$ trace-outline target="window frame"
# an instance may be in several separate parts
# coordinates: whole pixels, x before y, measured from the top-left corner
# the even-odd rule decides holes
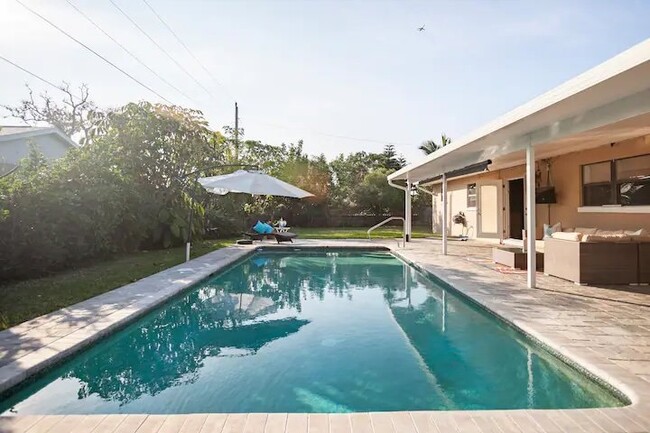
[[[581,207],[628,207],[649,206],[650,204],[640,204],[636,205],[632,204],[622,204],[620,198],[619,189],[619,185],[631,179],[618,179],[617,172],[617,162],[642,157],[649,157],[650,153],[646,153],[627,157],[608,160],[598,161],[580,165],[580,189]],[[601,164],[609,161],[610,167],[610,178],[609,182],[594,182],[586,185],[610,185],[610,204],[601,205],[585,204],[585,193],[584,168],[591,165]]]
[[[468,183],[466,186],[466,197],[467,195],[466,208],[469,209],[476,209],[477,207],[478,201],[478,194],[477,183],[475,182],[473,183]],[[474,187],[474,191],[473,194],[470,193],[470,187]],[[473,196],[473,201],[474,205],[470,204],[470,198],[472,198]]]

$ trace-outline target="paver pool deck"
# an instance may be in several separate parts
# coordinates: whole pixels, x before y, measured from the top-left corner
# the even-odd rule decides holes
[[[426,433],[469,432],[579,432],[650,432],[650,288],[603,288],[574,285],[555,278],[538,275],[539,289],[526,289],[524,274],[499,272],[489,261],[489,246],[472,243],[453,243],[447,256],[441,256],[439,240],[414,240],[404,249],[398,248],[395,241],[328,241],[302,240],[288,247],[388,247],[397,255],[443,280],[462,293],[511,323],[561,356],[620,391],[631,401],[630,405],[618,408],[551,410],[435,411],[336,414],[258,414],[124,415],[40,415],[0,417],[0,433],[45,432],[140,433],[283,432],[287,433],[400,432]],[[0,390],[5,390],[140,316],[184,289],[251,252],[258,245],[225,248],[62,310],[29,321],[0,333]],[[266,242],[267,247],[279,248]]]

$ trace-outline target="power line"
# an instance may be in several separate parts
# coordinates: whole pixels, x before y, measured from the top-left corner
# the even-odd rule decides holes
[[[199,103],[175,86],[159,74],[134,54],[107,32],[70,0],[64,0],[89,22],[123,50],[125,52],[150,72],[170,87],[189,100],[198,105]]]
[[[259,119],[253,118],[258,123],[273,127],[284,129],[291,129],[295,130],[300,129],[304,130],[314,135],[336,138],[347,140],[362,142],[374,143],[378,144],[400,146],[415,146],[415,144],[399,143],[391,141],[384,141],[375,139],[355,137],[350,136],[333,134],[317,131],[311,129],[306,127],[281,125],[264,121],[260,121]]]
[[[232,96],[221,82],[214,77],[214,76],[209,70],[190,49],[178,35],[164,19],[160,15],[151,5],[147,0],[142,0],[145,4],[157,18],[167,29],[174,37],[177,41],[188,53],[205,72],[212,80],[216,84],[221,87],[232,97]]]
[[[59,86],[48,80],[36,74],[17,64],[1,55],[0,54],[0,59],[6,62],[20,70],[41,81],[61,91],[63,91],[63,89]],[[76,96],[72,95],[71,96],[76,98]]]
[[[168,103],[174,105],[170,100],[161,95],[150,87],[140,81],[118,66],[82,42],[71,35],[48,19],[26,5],[20,0],[14,0],[30,12],[41,19],[60,32],[98,57],[141,86],[154,94]]]
[[[128,20],[143,34],[160,50],[173,62],[189,77],[199,86],[207,93],[214,98],[210,91],[205,87],[185,68],[159,44],[141,27],[123,10],[112,0],[108,1]]]

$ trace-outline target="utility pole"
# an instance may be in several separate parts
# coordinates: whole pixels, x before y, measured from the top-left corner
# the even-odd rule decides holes
[[[235,103],[235,124],[234,137],[235,159],[235,163],[238,162],[239,146],[238,137],[239,133],[238,120],[238,105],[236,101]]]

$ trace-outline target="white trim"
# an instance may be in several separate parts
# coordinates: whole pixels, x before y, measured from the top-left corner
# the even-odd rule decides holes
[[[35,127],[27,130],[9,134],[0,135],[0,142],[6,142],[13,141],[17,139],[35,137],[37,136],[53,134],[65,143],[71,147],[81,147],[69,137],[62,132],[56,127]]]
[[[650,206],[645,206],[582,206],[577,208],[578,213],[650,213]]]

